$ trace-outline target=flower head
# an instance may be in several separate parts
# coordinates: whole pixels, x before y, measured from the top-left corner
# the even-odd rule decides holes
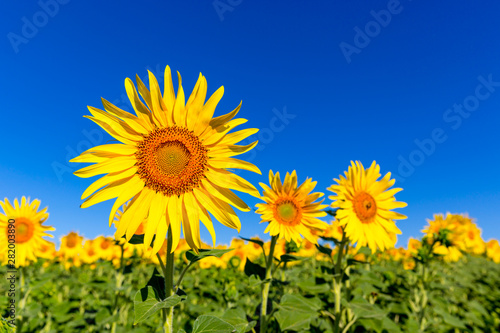
[[[261,214],[261,223],[266,222],[270,222],[264,232],[269,232],[271,236],[279,236],[280,239],[284,238],[289,243],[292,239],[296,244],[300,244],[302,240],[302,235],[311,242],[317,243],[317,238],[311,233],[311,229],[322,230],[327,229],[327,224],[316,218],[326,216],[326,212],[322,210],[328,205],[322,205],[322,201],[315,201],[323,195],[323,193],[310,193],[317,184],[311,178],[307,178],[305,182],[298,187],[296,171],[286,174],[283,184],[278,171],[275,175],[271,170],[269,176],[270,187],[264,183],[260,183],[264,190],[263,203],[257,204],[257,213]]]
[[[210,214],[223,224],[239,231],[242,224],[231,206],[243,211],[251,210],[232,190],[236,190],[259,197],[258,191],[247,181],[226,169],[231,168],[243,169],[259,173],[259,169],[252,164],[232,157],[246,152],[255,147],[257,141],[243,147],[236,144],[259,130],[247,129],[229,133],[234,128],[246,122],[246,119],[233,119],[239,111],[241,104],[230,113],[213,118],[215,109],[225,90],[220,87],[206,102],[207,84],[205,77],[200,75],[191,95],[186,102],[180,74],[178,74],[179,87],[175,96],[170,69],[167,65],[165,72],[165,86],[162,94],[155,76],[149,71],[149,90],[137,76],[138,91],[131,80],[127,78],[125,82],[126,91],[136,114],[131,114],[102,99],[105,111],[89,106],[91,116],[85,116],[100,126],[120,143],[101,145],[87,150],[71,162],[94,163],[75,172],[77,176],[85,178],[106,174],[89,186],[82,196],[85,200],[80,207],[85,208],[103,201],[116,198],[109,217],[110,226],[117,209],[130,200],[126,210],[121,217],[115,235],[117,239],[125,235],[128,240],[136,233],[141,223],[147,218],[144,240],[145,247],[149,247],[154,235],[153,253],[157,253],[162,246],[170,227],[173,237],[172,250],[179,244],[181,229],[189,246],[196,251],[201,247],[200,232],[200,220],[210,232],[215,245],[215,233]]]
[[[346,235],[353,243],[357,243],[357,247],[368,246],[374,253],[378,247],[382,251],[387,248],[393,247],[395,243],[395,235],[402,233],[396,226],[393,220],[407,218],[391,209],[405,207],[407,203],[395,201],[394,195],[403,189],[398,188],[388,189],[394,185],[395,180],[390,178],[391,174],[387,173],[380,181],[380,166],[374,161],[366,171],[360,161],[353,162],[344,176],[340,175],[339,179],[334,179],[337,183],[327,189],[335,193],[328,197],[334,201],[331,206],[335,208],[339,208],[336,212],[336,218],[339,222],[338,225],[344,228]]]
[[[47,207],[39,211],[40,200],[36,199],[31,202],[30,199],[23,196],[20,204],[16,197],[13,206],[7,198],[0,202],[2,208],[4,213],[0,213],[0,245],[3,249],[7,249],[9,244],[14,244],[15,248],[15,267],[26,266],[31,262],[36,262],[38,257],[37,253],[45,246],[50,246],[48,241],[42,237],[46,236],[54,237],[46,232],[56,230],[52,227],[43,225],[48,218]],[[1,260],[5,263],[13,263],[12,259],[8,257],[8,251],[2,251]]]

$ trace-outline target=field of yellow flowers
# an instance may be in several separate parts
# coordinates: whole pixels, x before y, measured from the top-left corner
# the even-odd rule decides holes
[[[410,239],[406,248],[395,248],[399,231],[396,221],[407,217],[394,209],[405,208],[407,203],[396,201],[395,195],[400,191],[390,173],[382,176],[375,160],[367,169],[360,161],[353,162],[328,189],[330,196],[315,191],[317,183],[309,177],[300,185],[295,171],[281,175],[270,170],[268,183],[260,183],[262,191],[232,171],[239,169],[262,173],[256,165],[233,157],[253,149],[258,142],[243,146],[236,144],[259,130],[255,129],[231,130],[247,121],[236,117],[241,104],[225,115],[214,117],[215,109],[224,92],[223,86],[206,100],[207,82],[202,74],[186,102],[179,72],[177,95],[167,65],[163,93],[155,77],[149,72],[149,88],[137,77],[137,87],[129,78],[124,82],[135,116],[102,99],[105,111],[89,106],[90,118],[119,142],[94,147],[73,158],[72,162],[90,164],[74,173],[81,178],[100,176],[82,194],[82,209],[110,199],[115,200],[107,221],[115,232],[114,237],[85,238],[75,232],[64,235],[58,247],[47,239],[55,229],[47,224],[48,208],[40,209],[41,200],[25,198],[0,201],[0,246],[1,272],[9,283],[0,285],[0,299],[2,332],[181,332],[206,333],[241,332],[500,332],[500,243],[496,240],[484,240],[475,221],[465,214],[437,214],[424,225],[420,239]],[[264,243],[259,237],[234,239],[229,245],[216,245],[213,221],[246,234],[233,208],[246,212],[253,210],[232,191],[247,193],[259,199],[255,209],[272,240]],[[209,230],[213,244],[205,244],[200,237],[200,224]]]
[[[343,270],[342,313],[343,332],[417,332],[422,329],[431,332],[496,332],[500,326],[500,245],[495,240],[484,243],[472,219],[459,215],[437,216],[426,228],[422,239],[410,239],[408,248],[393,248],[373,253],[366,247],[347,249],[341,264]],[[148,256],[142,248],[140,235],[132,237],[132,243],[101,237],[92,240],[84,239],[74,232],[63,237],[60,249],[56,250],[54,243],[49,243],[37,252],[38,260],[20,268],[21,277],[18,329],[23,332],[156,332],[162,326],[160,312],[142,311],[141,294],[152,288],[158,293],[151,301],[157,304],[165,296],[160,293],[164,282],[158,258]],[[175,253],[175,275],[177,279],[190,267],[176,293],[184,300],[177,303],[174,327],[189,332],[258,332],[260,328],[260,298],[266,272],[264,253],[269,253],[271,243],[253,239],[234,239],[229,246],[220,246],[213,250],[202,250],[196,255],[182,239]],[[299,246],[281,239],[276,243],[274,251],[274,268],[270,279],[269,314],[267,332],[293,331],[312,332],[331,332],[334,323],[335,301],[334,292],[335,266],[338,261],[338,247],[342,233],[338,226],[331,224],[321,236],[320,246],[305,240]],[[7,309],[8,298],[3,292],[0,301],[2,309]],[[166,250],[166,241],[158,252],[164,257]],[[2,266],[1,273],[6,274],[7,266]],[[4,310],[3,317],[8,318],[8,313]]]

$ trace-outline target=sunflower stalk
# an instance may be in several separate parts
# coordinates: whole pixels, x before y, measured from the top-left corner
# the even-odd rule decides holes
[[[260,332],[265,333],[267,329],[267,308],[269,292],[271,283],[272,273],[272,267],[274,255],[274,251],[278,236],[272,236],[269,254],[266,258],[266,272],[265,279],[263,283],[262,294],[262,298],[260,320]]]
[[[165,292],[166,298],[170,297],[173,293],[174,279],[174,254],[172,251],[172,231],[169,225],[167,236],[167,242],[166,261],[164,266],[160,259],[160,261],[164,275],[165,279]],[[171,308],[162,309],[162,316],[164,321],[163,326],[163,333],[173,333],[173,325],[174,307],[169,307]]]
[[[119,290],[122,286],[124,278],[124,272],[125,268],[124,261],[124,244],[120,244],[121,253],[120,256],[120,266],[116,273],[116,287],[114,303],[113,310],[113,316],[117,314],[118,312],[118,303],[119,295],[120,291]],[[116,320],[112,322],[111,333],[115,333],[116,331],[117,320]]]
[[[334,329],[334,333],[340,332],[341,324],[342,307],[341,303],[342,281],[344,273],[342,267],[342,261],[344,253],[344,249],[348,241],[346,238],[345,231],[343,231],[342,239],[339,245],[337,256],[337,261],[335,265],[335,275],[333,283],[333,289],[335,297],[335,305],[334,312],[335,318]]]

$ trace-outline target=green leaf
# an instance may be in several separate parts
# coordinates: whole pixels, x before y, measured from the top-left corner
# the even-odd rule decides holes
[[[310,327],[311,320],[318,318],[321,307],[321,301],[317,298],[306,298],[300,295],[285,294],[282,298],[280,303],[278,306],[278,310],[274,315],[279,324],[281,330],[293,330],[297,331],[302,330],[308,330]]]
[[[262,280],[264,280],[265,279],[266,269],[258,264],[252,263],[247,257],[244,269],[244,271],[247,276],[256,275]]]
[[[393,321],[387,317],[384,317],[382,320],[382,325],[383,329],[387,330],[388,333],[400,333],[402,332],[398,325]]]
[[[206,257],[212,256],[220,258],[223,254],[230,252],[235,249],[199,249],[199,253],[197,254],[192,250],[190,250],[186,252],[186,259],[193,263],[202,259]]]
[[[334,275],[334,270],[333,268],[322,265],[320,266],[322,274],[328,273],[326,274]]]
[[[180,303],[184,299],[180,296],[175,294],[161,301],[158,294],[152,286],[148,286],[143,288],[136,293],[134,299],[134,310],[135,316],[134,321],[134,325],[138,323],[143,321],[151,316],[159,310],[165,308],[169,308],[174,306]]]
[[[323,294],[327,293],[330,289],[330,285],[325,283],[321,284],[317,284],[315,281],[309,280],[305,280],[298,283],[298,287],[304,291],[305,292],[313,294]]]
[[[387,312],[381,309],[377,306],[368,302],[368,301],[361,297],[356,297],[351,301],[346,304],[359,318],[365,318],[380,319],[384,318],[387,314]]]
[[[134,234],[128,242],[128,243],[136,245],[145,243],[144,242],[144,234],[140,235],[138,235]],[[153,243],[155,236],[153,236],[152,243]],[[121,237],[125,239],[126,239],[126,236]]]
[[[441,307],[435,307],[434,311],[439,315],[441,316],[444,321],[444,322],[453,327],[459,328],[462,329],[466,329],[466,327],[463,321],[459,318],[451,314],[446,310]]]
[[[282,256],[281,254],[280,261],[282,262],[286,262],[299,261],[304,260],[309,258],[297,256],[289,254],[283,254]]]
[[[156,267],[155,267],[152,275],[150,279],[147,283],[146,286],[152,286],[155,291],[158,295],[160,300],[162,300],[166,298],[165,287],[165,281],[164,277],[160,274]]]
[[[330,256],[332,255],[332,251],[334,251],[330,248],[328,248],[324,246],[317,244],[316,245],[317,249],[322,253],[327,255]]]
[[[223,320],[214,316],[208,315],[201,315],[194,321],[192,333],[230,333],[235,331],[235,327]]]
[[[364,331],[372,331],[372,330],[378,333],[382,333],[382,321],[378,319],[370,318],[360,318],[362,319],[358,319],[357,323],[361,324],[364,329]]]
[[[240,237],[242,239],[246,241],[247,241],[257,244],[263,248],[264,244],[264,242],[260,240],[255,239],[251,239]]]
[[[233,308],[235,309],[230,309],[225,312],[221,318],[230,324],[234,326],[234,327],[238,333],[244,333],[252,329],[256,325],[256,321],[248,322],[247,317],[245,311],[241,308]]]

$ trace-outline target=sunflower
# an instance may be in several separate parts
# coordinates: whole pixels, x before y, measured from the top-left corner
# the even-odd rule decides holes
[[[500,263],[500,245],[497,239],[490,239],[486,244],[486,253],[487,257],[494,261],[496,263]]]
[[[472,219],[465,214],[452,214],[448,212],[445,217],[443,214],[434,214],[434,220],[427,220],[429,224],[421,231],[426,234],[427,241],[431,244],[434,242],[436,243],[433,249],[433,252],[442,256],[445,261],[458,261],[462,256],[462,252],[466,252],[480,254],[485,251],[485,244],[481,236],[481,231]]]
[[[395,201],[394,195],[403,189],[398,188],[388,189],[394,185],[395,180],[390,178],[391,174],[387,173],[380,181],[380,166],[374,161],[366,171],[360,161],[352,162],[344,178],[341,174],[340,179],[334,179],[337,183],[327,189],[336,194],[328,197],[334,201],[330,207],[337,208],[336,217],[339,221],[339,226],[344,227],[346,235],[353,243],[357,243],[357,247],[367,246],[374,252],[378,249],[383,250],[394,246],[395,240],[393,234],[402,234],[395,224],[393,219],[406,219],[404,215],[391,211],[391,209],[405,207],[406,203]]]
[[[96,245],[96,240],[86,240],[83,246],[83,250],[81,254],[82,258],[82,261],[87,264],[93,264],[99,260],[100,258],[99,252]]]
[[[79,267],[81,264],[81,260],[80,256],[83,250],[83,246],[82,243],[84,238],[75,232],[70,232],[69,234],[61,238],[61,243],[59,251],[60,256],[65,260],[65,265],[67,268],[72,265],[69,265],[69,260],[71,260],[74,266]]]
[[[36,199],[30,202],[30,198],[26,199],[23,195],[20,205],[17,197],[14,201],[12,205],[7,198],[0,202],[2,208],[4,213],[0,213],[0,245],[2,249],[2,262],[10,265],[14,263],[15,267],[26,266],[30,261],[37,262],[37,251],[49,243],[43,236],[54,237],[46,232],[56,230],[50,226],[44,226],[43,223],[48,219],[47,207],[39,211],[40,200]],[[15,250],[15,255],[10,251],[4,251],[3,249]],[[10,244],[14,244],[14,248],[11,248]]]
[[[95,245],[95,249],[98,253],[101,259],[106,260],[111,260],[116,249],[115,245],[115,241],[113,239],[109,237],[99,236],[94,241]]]
[[[90,149],[70,161],[85,163],[96,163],[76,171],[75,175],[85,178],[106,174],[89,186],[82,196],[84,208],[116,197],[109,216],[110,226],[116,210],[126,202],[131,200],[128,208],[123,215],[114,238],[125,236],[130,239],[144,219],[148,220],[145,236],[145,244],[149,244],[156,234],[152,252],[158,252],[170,227],[172,231],[173,239],[172,249],[176,248],[180,238],[181,227],[187,243],[196,251],[201,246],[200,233],[200,220],[209,231],[215,244],[215,233],[209,212],[224,225],[239,231],[242,225],[231,205],[242,211],[250,211],[249,207],[231,190],[235,190],[259,197],[259,191],[246,180],[225,169],[230,168],[243,169],[259,173],[259,169],[252,164],[232,157],[249,151],[256,145],[257,141],[245,146],[235,144],[257,132],[257,128],[228,133],[237,126],[245,123],[246,119],[233,119],[239,111],[241,104],[228,114],[213,118],[215,108],[225,92],[222,86],[206,101],[207,83],[205,78],[200,74],[192,93],[186,102],[180,74],[178,73],[179,86],[175,97],[170,69],[167,65],[165,72],[165,82],[163,96],[153,74],[149,71],[149,88],[137,77],[138,92],[129,77],[125,81],[125,88],[136,115],[131,114],[102,99],[105,111],[89,106],[91,116],[85,116],[99,125],[121,143],[101,145]]]
[[[297,176],[295,170],[291,174],[287,173],[283,185],[278,171],[275,175],[270,169],[269,176],[270,187],[263,183],[260,184],[264,190],[262,199],[267,203],[257,204],[257,213],[261,214],[261,223],[266,222],[270,222],[264,232],[269,232],[271,236],[276,236],[289,242],[292,240],[298,245],[302,242],[302,235],[308,240],[313,243],[317,244],[317,237],[312,234],[310,230],[325,230],[328,224],[316,218],[326,216],[326,212],[322,211],[328,205],[322,205],[323,200],[319,201],[314,201],[323,196],[323,193],[310,193],[315,187],[317,182],[313,182],[311,178],[307,178],[304,183],[297,187]]]
[[[41,246],[36,252],[36,256],[39,258],[49,259],[50,260],[55,259],[56,255],[56,248],[54,243],[49,241],[45,242]]]

